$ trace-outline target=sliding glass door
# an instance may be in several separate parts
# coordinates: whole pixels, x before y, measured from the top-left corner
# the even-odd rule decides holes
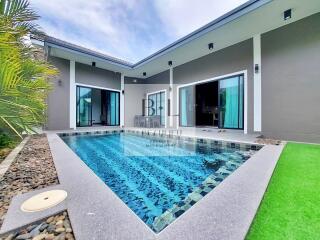
[[[193,84],[192,86],[184,87],[179,89],[179,99],[180,119],[180,126],[187,127],[191,127],[195,125],[195,87]]]
[[[76,105],[77,103],[76,110],[77,127],[87,126],[91,126],[92,124],[92,108],[91,104],[92,96],[91,98],[92,93],[91,88],[77,86],[76,92],[77,98]]]
[[[119,92],[100,89],[95,89],[87,87],[77,86],[76,91],[76,115],[77,127],[92,126],[93,122],[97,122],[100,124],[110,126],[116,126],[120,124],[120,94]],[[92,118],[93,108],[96,116]],[[96,97],[93,98],[94,92],[98,98]]]
[[[165,101],[166,103],[165,96],[165,91],[161,91],[153,94],[149,94],[148,97],[148,116],[160,116],[160,125],[163,126],[165,125]]]
[[[107,110],[107,114],[106,125],[111,126],[115,126],[119,125],[119,120],[120,102],[120,96],[119,92],[110,91],[106,91],[106,97],[107,105],[106,103]]]
[[[244,93],[243,80],[243,76],[242,75],[224,79],[219,81],[219,128],[236,129],[243,129],[243,97]]]
[[[206,95],[207,100],[212,97],[211,106],[208,107],[206,104],[201,104],[201,101],[195,99],[196,93],[195,89],[199,84],[179,88],[179,125],[183,127],[192,127],[196,126],[196,110],[198,107],[198,119],[204,118],[203,114],[211,107],[212,117],[211,125],[214,126],[218,121],[218,127],[228,129],[243,129],[244,125],[243,121],[244,117],[244,80],[243,75],[239,75],[231,77],[217,80],[216,87],[210,87],[211,82],[201,83],[201,88],[198,86],[197,95],[201,100]],[[208,90],[213,92],[208,93]]]

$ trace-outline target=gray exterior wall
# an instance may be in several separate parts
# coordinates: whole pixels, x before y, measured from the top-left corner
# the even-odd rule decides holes
[[[301,141],[320,142],[320,112],[318,106],[320,102],[320,23],[320,13],[269,32],[262,35],[262,63],[261,67],[262,79],[262,133],[268,137]],[[172,114],[177,113],[177,86],[237,72],[247,70],[248,84],[248,132],[253,133],[253,41],[250,39],[184,64],[173,69],[174,96]],[[48,129],[69,129],[69,61],[53,57],[48,60],[60,70],[61,87],[58,83],[58,79],[53,82],[55,88],[48,97]],[[132,127],[134,116],[142,113],[142,99],[146,97],[146,93],[167,89],[167,98],[169,94],[169,70],[146,79],[125,77],[125,127]],[[106,88],[120,89],[120,75],[113,72],[92,67],[87,65],[76,63],[76,82],[88,85],[95,85]],[[176,117],[173,122],[176,123]]]
[[[144,79],[131,77],[125,77],[124,79],[124,83],[127,84],[142,84],[146,81]]]
[[[46,128],[50,130],[63,129],[69,129],[69,113],[70,109],[69,107],[69,103],[70,81],[69,83],[70,75],[70,61],[63,59],[54,57],[50,57],[48,60],[50,63],[57,67],[60,72],[56,79],[52,80],[53,90],[49,94],[47,101],[48,105],[47,116],[47,121]],[[62,83],[59,86],[59,81]]]
[[[124,105],[125,119],[124,118],[125,123],[125,127],[133,127],[134,125],[134,116],[137,115],[141,115],[142,113],[142,99],[144,98],[145,94],[145,89],[144,84],[125,84],[125,101]]]
[[[134,115],[142,115],[142,99],[146,99],[147,92],[148,93],[154,92],[162,90],[167,90],[167,99],[169,94],[169,71],[165,71],[151,77],[145,79],[137,78],[125,77],[125,127],[134,127]],[[132,81],[136,79],[136,82]]]
[[[149,77],[145,79],[145,83],[150,84],[169,84],[170,82],[170,75],[169,70],[162,72],[153,76]]]
[[[244,70],[247,70],[248,84],[248,133],[253,132],[253,41],[250,39],[229,47],[184,64],[173,69],[174,96],[173,113],[177,113],[177,102],[176,98],[177,92],[177,86],[184,84],[203,80],[237,72]]]
[[[177,86],[220,76],[240,71],[247,70],[248,78],[248,132],[253,132],[253,47],[253,41],[251,39],[200,58],[184,64],[173,69],[173,97],[173,109],[171,109],[171,115],[177,114]],[[141,104],[142,98],[146,98],[147,93],[153,92],[165,89],[167,90],[167,98],[169,98],[169,87],[170,79],[169,70],[167,70],[151,77],[144,79],[137,79],[137,83],[133,85],[133,78],[125,78],[125,86],[126,90],[125,99],[125,119],[126,127],[132,127],[134,115],[141,114],[142,105]],[[176,127],[177,117],[173,117],[173,126]],[[130,93],[130,88],[137,93],[137,94]],[[135,113],[133,109],[138,110]],[[169,124],[169,120],[167,117],[167,121]]]
[[[76,83],[92,85],[104,88],[110,88],[120,90],[121,86],[121,79],[120,74],[95,67],[79,63],[76,63],[75,69],[76,73],[76,75],[75,73]]]
[[[301,141],[320,142],[320,80],[320,13],[262,35],[262,130],[263,134],[269,137]]]
[[[70,112],[70,61],[60,58],[50,56],[48,60],[52,64],[57,67],[60,73],[57,79],[53,80],[53,89],[50,93],[47,100],[48,104],[46,129],[51,130],[55,130],[70,129],[69,121],[70,122],[69,116]],[[116,89],[120,90],[121,84],[120,74],[86,65],[80,63],[76,63],[75,70],[75,78],[76,84],[79,83],[87,85],[92,85],[97,86],[103,88],[107,88]],[[59,80],[61,80],[61,87],[59,84]]]
[[[164,90],[166,91],[166,95],[165,106],[167,109],[167,104],[169,96],[170,73],[168,69],[167,71],[165,71],[153,76],[146,79],[144,80],[149,84],[145,84],[145,94],[144,98],[147,99],[147,94]],[[169,127],[169,119],[167,115],[166,116],[167,127]]]

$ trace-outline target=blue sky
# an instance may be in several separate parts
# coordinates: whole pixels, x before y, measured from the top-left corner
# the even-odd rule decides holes
[[[248,0],[132,0],[30,0],[32,6],[41,17],[38,23],[47,34],[60,39],[67,41],[132,62],[136,62],[160,49],[220,16]]]

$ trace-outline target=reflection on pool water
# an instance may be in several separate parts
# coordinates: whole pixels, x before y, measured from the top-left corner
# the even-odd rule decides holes
[[[163,137],[145,136],[122,132],[108,135],[68,136],[61,137],[65,142],[108,186],[124,202],[155,232],[159,232],[167,226],[213,189],[252,155],[256,151],[250,151],[223,146],[219,144],[206,144]]]

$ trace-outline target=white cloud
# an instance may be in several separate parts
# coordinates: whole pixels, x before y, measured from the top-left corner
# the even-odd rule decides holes
[[[142,23],[138,17],[135,22],[130,22],[127,15],[128,12],[133,15],[138,14],[140,10],[135,7],[136,1],[132,0],[128,1],[123,0],[103,1],[67,0],[44,1],[42,0],[31,0],[32,6],[39,12],[42,17],[39,24],[47,34],[68,41],[99,51],[126,59],[133,60],[136,55],[128,42],[135,40],[135,34],[131,28],[131,24],[142,27],[146,23]]]
[[[248,0],[200,0],[196,1],[192,0],[156,0],[156,6],[160,17],[162,21],[166,23],[167,31],[173,36],[177,37],[181,37],[188,34],[202,26],[221,16],[229,11],[246,2]]]
[[[247,0],[174,0],[94,0],[90,1],[80,0],[30,0],[32,5],[42,17],[39,23],[47,34],[52,36],[117,57],[130,61],[135,62],[149,55],[172,42],[209,22],[244,2]]]

